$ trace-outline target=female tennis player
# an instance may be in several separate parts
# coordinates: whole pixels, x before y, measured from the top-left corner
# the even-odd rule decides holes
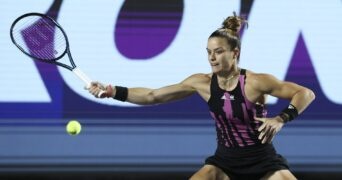
[[[100,97],[110,97],[122,101],[143,105],[164,103],[184,98],[197,92],[207,103],[216,125],[217,137],[217,148],[214,155],[206,159],[204,166],[189,179],[194,180],[224,180],[247,179],[288,180],[297,178],[289,170],[289,166],[284,158],[276,152],[272,143],[273,139],[283,126],[294,119],[305,110],[315,97],[314,93],[309,89],[291,82],[281,81],[269,74],[256,73],[238,66],[240,51],[240,43],[239,32],[245,20],[235,14],[225,19],[221,28],[215,31],[209,36],[207,44],[208,61],[212,69],[212,73],[206,74],[194,74],[179,83],[157,89],[143,88],[131,88],[107,85],[94,81],[88,91],[98,98],[101,89],[107,92]],[[267,112],[265,107],[267,95],[290,100],[289,105],[275,117],[266,117]]]

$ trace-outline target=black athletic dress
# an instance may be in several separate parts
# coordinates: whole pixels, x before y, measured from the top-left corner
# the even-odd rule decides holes
[[[267,111],[264,105],[261,105],[250,102],[245,95],[244,89],[246,78],[246,70],[242,69],[239,77],[239,81],[235,89],[228,91],[224,90],[219,87],[216,74],[213,73],[210,86],[211,94],[208,104],[211,115],[215,121],[217,134],[217,141],[218,145],[214,156],[208,157],[204,163],[214,165],[221,169],[233,180],[247,179],[249,180],[260,179],[268,172],[285,169],[289,168],[286,160],[280,155],[278,155],[272,144],[261,144],[261,142],[258,138],[259,134],[258,129],[262,123],[254,119],[254,116],[259,117],[266,117]]]

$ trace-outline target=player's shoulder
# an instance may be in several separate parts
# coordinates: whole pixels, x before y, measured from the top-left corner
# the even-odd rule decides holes
[[[191,78],[198,81],[210,81],[211,79],[212,73],[208,74],[202,73],[195,73],[197,74],[193,74],[189,77]]]
[[[246,70],[246,75],[248,79],[258,81],[270,80],[276,78],[272,75],[267,73],[264,73],[254,72],[250,70]]]
[[[190,75],[188,78],[187,77],[185,81],[193,83],[201,83],[210,82],[212,74],[198,73]]]
[[[267,92],[271,89],[270,88],[277,86],[279,82],[276,77],[270,74],[264,73],[257,73],[250,71],[246,71],[247,81],[247,85],[253,88],[253,89],[257,89],[263,91],[263,92]]]

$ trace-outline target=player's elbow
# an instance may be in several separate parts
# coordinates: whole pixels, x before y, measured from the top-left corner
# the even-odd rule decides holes
[[[315,97],[315,93],[311,90],[309,90],[309,95],[312,101],[314,100],[316,96]]]
[[[306,98],[307,96],[308,101],[312,102],[315,98],[315,93],[311,90],[307,88],[305,88],[304,91]]]

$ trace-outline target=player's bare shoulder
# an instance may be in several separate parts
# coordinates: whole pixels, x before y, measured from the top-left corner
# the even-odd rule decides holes
[[[260,80],[260,77],[262,80],[262,76],[266,75],[267,74],[254,72],[250,70],[246,70],[246,74],[247,78],[249,78],[251,80]]]
[[[256,73],[252,71],[248,70],[246,72],[246,84],[251,87],[251,88],[260,90],[267,91],[268,88],[270,84],[277,80],[276,79],[273,75],[265,73]]]
[[[183,81],[184,84],[188,84],[192,86],[201,85],[209,84],[210,83],[212,74],[199,73],[195,73],[197,74],[194,74],[190,76]]]
[[[211,78],[211,74],[198,73],[190,76],[182,82],[182,84],[188,87],[190,87],[195,90],[202,96],[209,96],[210,92],[210,86]]]
[[[191,77],[195,79],[196,81],[203,82],[210,81],[211,79],[212,74],[210,73],[211,74],[200,73],[196,73],[198,74],[194,74],[189,77]]]
[[[181,83],[184,85],[189,86],[195,90],[205,101],[209,101],[208,100],[210,96],[210,86],[211,78],[212,74],[197,73],[190,76]]]
[[[267,95],[265,95],[264,90],[267,87],[263,84],[267,82],[265,82],[265,78],[267,78],[268,74],[260,73],[256,73],[252,71],[248,70],[246,70],[245,92],[247,99],[251,102],[264,104],[266,101]]]
[[[263,81],[265,80],[274,78],[275,77],[270,74],[264,73],[258,73],[248,70],[246,70],[246,74],[247,78],[251,81]]]

